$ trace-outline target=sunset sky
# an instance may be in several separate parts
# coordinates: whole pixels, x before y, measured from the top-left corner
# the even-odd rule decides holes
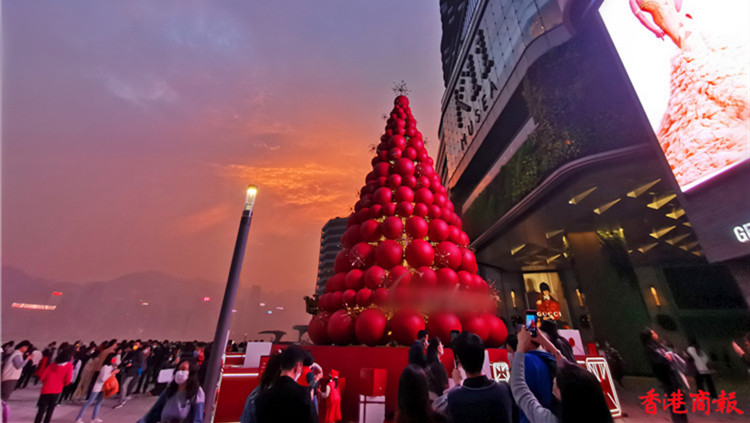
[[[320,229],[328,218],[347,215],[370,168],[369,146],[377,142],[385,124],[382,115],[393,107],[392,83],[405,79],[411,91],[411,107],[434,158],[438,144],[437,133],[443,89],[439,48],[441,32],[438,0],[408,1],[161,1],[11,1],[3,2],[2,159],[2,264],[17,267],[30,274],[58,280],[85,281],[108,279],[133,271],[156,270],[183,277],[197,277],[223,283],[226,279],[247,183],[257,183],[259,191],[241,283],[262,286],[265,290],[313,289],[317,268]]]

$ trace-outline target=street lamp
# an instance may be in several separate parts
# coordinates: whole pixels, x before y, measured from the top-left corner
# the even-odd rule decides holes
[[[212,423],[215,412],[215,401],[222,364],[228,340],[230,323],[240,275],[255,200],[257,193],[257,186],[251,185],[247,188],[244,208],[241,219],[228,278],[216,331],[212,346],[211,354],[209,358],[204,385],[205,397],[205,412],[202,423]]]

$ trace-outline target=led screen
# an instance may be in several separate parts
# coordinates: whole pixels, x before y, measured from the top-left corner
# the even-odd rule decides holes
[[[748,81],[750,26],[750,0],[605,0],[600,7],[600,13],[663,151],[681,189],[686,191],[750,158],[750,113]]]

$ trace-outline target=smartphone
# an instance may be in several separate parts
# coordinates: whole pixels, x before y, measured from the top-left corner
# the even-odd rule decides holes
[[[527,310],[526,312],[525,327],[527,331],[531,334],[531,337],[537,337],[537,327],[538,319],[536,310]]]

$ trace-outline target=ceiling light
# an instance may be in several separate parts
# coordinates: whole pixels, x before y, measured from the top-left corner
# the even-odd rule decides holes
[[[599,207],[594,209],[593,212],[600,215],[607,211],[609,209],[620,201],[620,198],[618,198],[614,200],[600,206]]]
[[[564,232],[564,230],[560,229],[562,230],[554,230],[546,233],[545,235],[547,239],[553,238],[554,237]]]
[[[685,212],[683,208],[675,208],[671,213],[667,213],[666,216],[676,220],[685,215]]]
[[[658,239],[665,235],[667,233],[674,229],[675,229],[676,226],[672,225],[674,226],[665,227],[658,229],[654,229],[650,234],[650,236],[656,239]]]
[[[642,185],[627,193],[627,196],[632,198],[636,198],[645,192],[649,189],[656,184],[661,181],[661,179],[657,179]]]
[[[652,202],[647,205],[647,207],[658,210],[659,209],[670,202],[670,201],[676,197],[676,194],[672,193],[659,196],[655,196]]]
[[[581,201],[595,190],[598,188],[595,186],[591,188],[576,195],[569,200],[568,203],[574,205],[579,204]]]
[[[515,255],[516,254],[526,246],[526,244],[524,243],[512,248],[510,252],[511,252],[511,255]]]
[[[648,244],[638,248],[638,251],[644,254],[656,246],[659,243],[653,242],[655,243]]]
[[[694,241],[687,244],[685,244],[679,247],[680,248],[686,252],[692,249],[698,245],[698,241]]]
[[[547,257],[546,260],[547,264],[549,264],[551,263],[561,256],[561,254],[557,254],[550,257]]]
[[[664,241],[667,242],[669,244],[674,246],[675,245],[689,236],[691,235],[689,234],[682,234],[666,240]]]

